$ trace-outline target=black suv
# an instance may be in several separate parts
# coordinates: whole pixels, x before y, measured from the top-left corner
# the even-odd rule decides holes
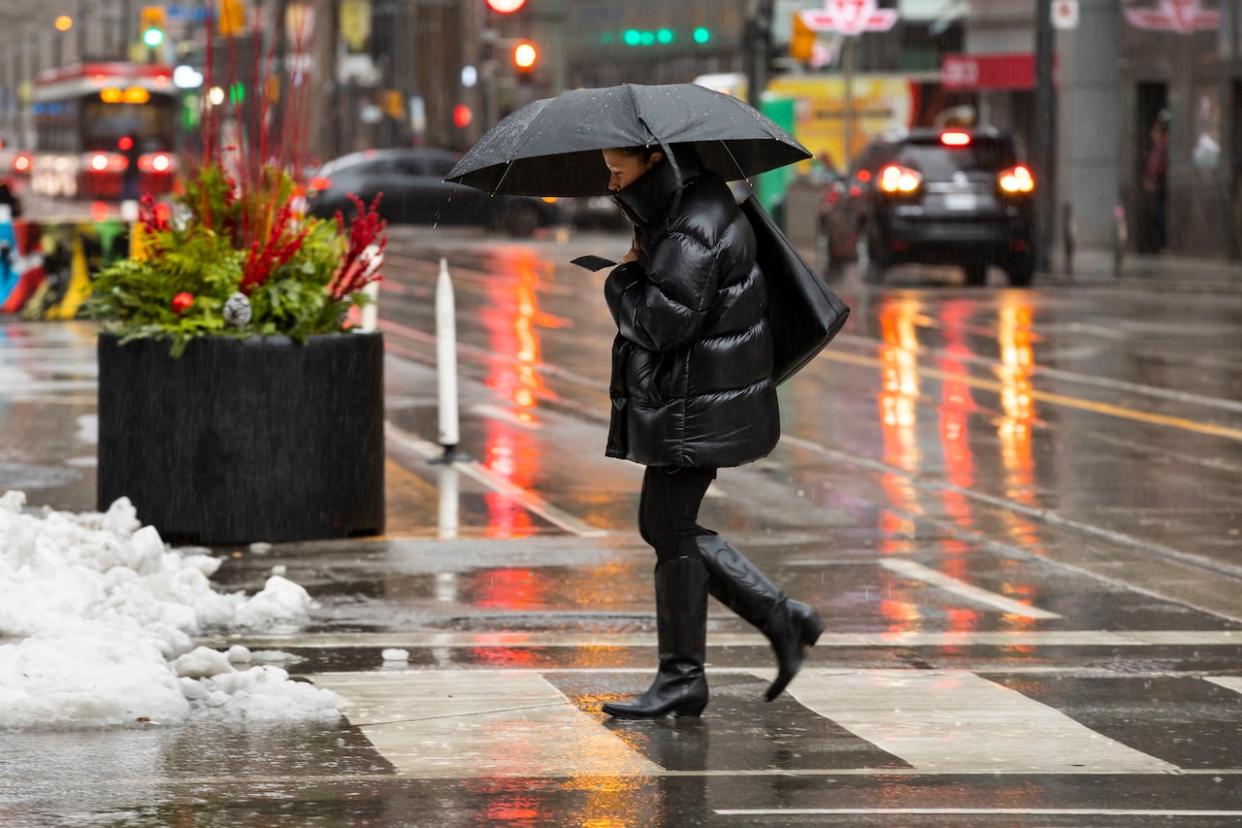
[[[1029,286],[1034,274],[1033,226],[1035,181],[1028,167],[1020,163],[1011,134],[990,128],[968,129],[916,129],[889,134],[869,144],[847,178],[833,183],[826,192],[820,215],[820,250],[830,269],[846,258],[856,258],[865,282],[880,283],[889,267],[904,263],[957,264],[964,269],[967,285],[984,285],[989,264],[1003,268],[1014,286]]]

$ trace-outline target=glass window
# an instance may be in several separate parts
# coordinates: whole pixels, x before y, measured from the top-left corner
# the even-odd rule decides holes
[[[898,162],[917,170],[928,178],[952,178],[956,172],[983,172],[994,173],[1013,165],[1016,161],[1012,142],[1004,140],[975,138],[970,145],[963,147],[947,147],[937,142],[913,142],[905,144],[898,155]]]

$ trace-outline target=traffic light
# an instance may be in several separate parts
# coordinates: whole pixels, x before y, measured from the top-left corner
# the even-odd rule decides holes
[[[693,39],[697,44],[704,45],[710,42],[712,38],[712,34],[711,30],[705,27],[696,27],[693,32]]]
[[[532,71],[536,66],[538,59],[538,51],[534,44],[529,41],[521,41],[514,47],[513,54],[513,62],[515,67],[519,70],[525,72]]]
[[[470,107],[464,103],[459,103],[454,107],[452,116],[454,124],[457,128],[462,129],[466,128],[473,121],[473,113]]]
[[[140,22],[142,43],[151,48],[159,47],[165,39],[166,12],[164,6],[145,6],[141,9]]]
[[[511,14],[521,9],[525,4],[527,0],[487,0],[488,7],[493,11],[502,14]]]
[[[217,27],[220,35],[230,37],[243,34],[246,27],[244,0],[219,0],[217,7]]]
[[[789,56],[803,62],[811,62],[816,38],[815,32],[807,26],[799,13],[794,12],[792,22],[792,34],[789,47]]]

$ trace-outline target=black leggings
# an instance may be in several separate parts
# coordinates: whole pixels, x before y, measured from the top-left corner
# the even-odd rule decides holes
[[[644,541],[654,548],[659,562],[678,557],[700,558],[696,536],[706,531],[697,525],[698,512],[703,498],[716,473],[715,469],[660,467],[647,467],[644,477],[639,510],[639,528]]]

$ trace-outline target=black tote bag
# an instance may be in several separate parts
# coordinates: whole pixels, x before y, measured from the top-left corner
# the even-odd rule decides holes
[[[832,340],[845,324],[850,311],[837,295],[823,283],[795,249],[752,195],[740,207],[752,226],[756,240],[757,262],[766,280],[768,303],[766,313],[773,339],[775,355],[773,378],[776,383],[782,383],[798,371]]]

